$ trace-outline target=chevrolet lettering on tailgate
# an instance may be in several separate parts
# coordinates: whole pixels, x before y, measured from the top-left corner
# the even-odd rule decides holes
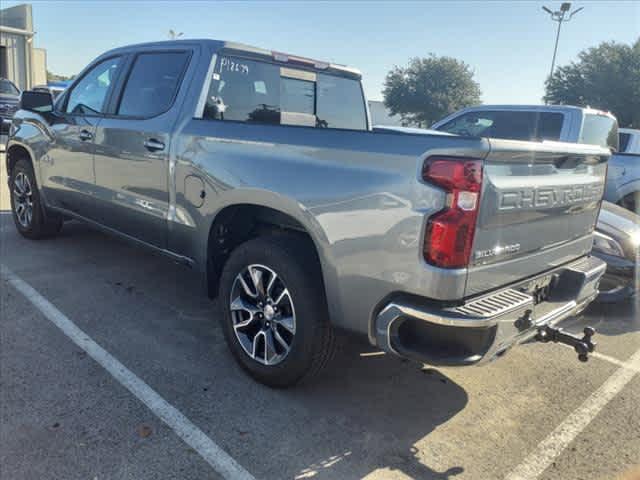
[[[603,184],[601,183],[555,187],[531,188],[521,188],[517,190],[507,191],[501,192],[499,198],[499,210],[530,209],[549,208],[593,202],[598,202],[601,198],[603,194]]]

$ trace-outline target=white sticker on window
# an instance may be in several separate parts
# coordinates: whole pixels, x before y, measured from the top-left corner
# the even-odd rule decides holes
[[[247,64],[241,63],[233,59],[226,57],[221,57],[220,70],[222,71],[231,72],[235,72],[247,75],[249,74],[249,67]]]

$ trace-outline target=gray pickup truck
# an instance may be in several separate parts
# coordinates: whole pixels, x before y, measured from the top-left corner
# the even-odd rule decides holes
[[[15,225],[23,236],[34,239],[56,234],[66,218],[78,219],[152,249],[194,269],[202,277],[204,289],[222,305],[221,325],[231,351],[241,366],[256,379],[271,386],[289,386],[319,370],[331,356],[336,328],[360,332],[381,350],[433,365],[466,365],[486,363],[526,340],[557,341],[573,345],[582,361],[594,347],[591,328],[582,336],[568,334],[554,325],[582,310],[596,295],[605,264],[590,255],[594,227],[602,198],[609,150],[601,147],[550,142],[543,143],[372,131],[359,72],[351,68],[233,43],[209,40],[187,40],[129,46],[109,51],[90,64],[55,102],[44,92],[25,92],[11,128],[6,157]]]

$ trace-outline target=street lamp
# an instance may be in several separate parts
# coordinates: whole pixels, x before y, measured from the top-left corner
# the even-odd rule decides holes
[[[557,32],[556,37],[554,50],[550,73],[549,77],[551,77],[553,73],[555,64],[560,32],[562,23],[570,21],[575,14],[584,9],[584,7],[578,8],[569,13],[571,6],[571,2],[563,2],[560,7],[561,10],[553,11],[545,6],[541,8],[549,14],[552,21],[558,22]]]

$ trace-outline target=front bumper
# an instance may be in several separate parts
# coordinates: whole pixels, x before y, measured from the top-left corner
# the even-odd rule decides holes
[[[0,117],[0,150],[6,150],[6,144],[8,140],[8,136],[12,122],[13,120]]]
[[[12,122],[12,120],[7,118],[1,117],[0,118],[0,134],[7,135],[9,133]]]
[[[462,306],[446,307],[413,297],[398,297],[386,304],[375,318],[374,337],[378,347],[390,353],[432,365],[458,366],[485,363],[503,354],[511,347],[534,337],[541,326],[552,326],[582,311],[598,295],[598,285],[607,265],[596,257],[587,257],[534,278],[468,301]],[[546,300],[536,304],[534,296],[523,291],[530,283],[551,275],[555,281]]]

